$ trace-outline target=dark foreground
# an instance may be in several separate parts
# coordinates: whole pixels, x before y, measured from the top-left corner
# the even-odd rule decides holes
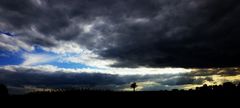
[[[160,91],[128,92],[105,91],[93,90],[69,90],[49,92],[36,92],[23,95],[10,95],[0,96],[1,102],[5,101],[25,103],[26,102],[36,103],[38,105],[42,105],[42,103],[48,103],[56,105],[64,104],[73,105],[71,104],[84,105],[108,105],[115,104],[116,106],[120,105],[124,103],[138,105],[146,104],[151,106],[152,105],[160,105],[164,104],[173,105],[185,105],[194,104],[198,106],[209,104],[223,105],[224,104],[230,105],[234,105],[239,102],[240,94],[240,86],[229,83],[225,83],[224,85],[216,86],[209,86],[205,85],[195,90],[180,90],[164,91]]]
[[[16,105],[22,104],[25,105],[30,103],[36,106],[48,105],[59,106],[65,105],[73,107],[74,106],[96,106],[110,106],[110,107],[114,106],[118,107],[122,106],[140,106],[138,107],[145,106],[149,106],[146,108],[152,108],[156,106],[160,106],[164,105],[172,106],[174,107],[175,105],[183,107],[184,106],[189,106],[191,107],[193,103],[195,107],[196,106],[216,106],[227,105],[228,107],[237,105],[240,97],[240,91],[219,92],[215,93],[211,92],[207,92],[185,91],[173,91],[139,92],[120,92],[98,91],[68,91],[70,92],[59,93],[61,92],[49,93],[35,93],[24,95],[14,96],[10,96],[3,98],[6,102],[10,103],[14,103]]]

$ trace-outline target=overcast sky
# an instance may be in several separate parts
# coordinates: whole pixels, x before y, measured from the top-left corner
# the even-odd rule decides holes
[[[24,92],[46,88],[69,88],[67,87],[121,90],[129,90],[129,84],[136,81],[139,85],[138,90],[168,90],[176,88],[181,89],[187,89],[206,84],[220,84],[227,81],[238,82],[240,79],[240,49],[240,26],[240,0],[131,0],[0,0],[0,83],[4,83],[14,92]]]

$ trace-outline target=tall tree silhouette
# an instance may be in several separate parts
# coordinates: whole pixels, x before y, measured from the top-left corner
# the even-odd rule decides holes
[[[136,90],[137,85],[135,81],[134,83],[132,83],[130,87],[133,88],[134,93]]]

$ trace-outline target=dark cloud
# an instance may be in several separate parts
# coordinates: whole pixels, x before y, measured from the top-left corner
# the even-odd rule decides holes
[[[195,78],[186,76],[182,76],[180,77],[171,79],[164,82],[162,83],[165,85],[175,86],[178,85],[185,85],[189,84],[196,85],[194,84],[198,85],[201,85],[205,83],[205,81],[212,81],[214,80],[210,77],[202,78]]]
[[[194,71],[193,71],[190,73],[185,74],[185,76],[210,76],[214,75],[227,76],[236,76],[240,74],[240,72],[239,68],[215,68],[211,69],[197,69]]]
[[[190,0],[189,2],[178,1],[178,3],[170,2],[163,10],[159,10],[159,15],[164,18],[153,20],[151,18],[151,23],[140,25],[123,25],[120,34],[125,34],[118,37],[116,46],[103,53],[103,56],[118,59],[120,64],[115,64],[115,66],[134,66],[169,67],[195,67],[199,68],[206,67],[218,67],[239,66],[239,51],[237,50],[239,46],[238,42],[239,40],[238,34],[239,34],[237,25],[239,22],[237,13],[240,12],[239,2],[235,0],[227,1],[228,0],[220,1],[202,1],[202,4]],[[192,5],[200,5],[197,7],[192,8]]]
[[[48,47],[52,47],[56,45],[56,41],[73,41],[90,49],[95,51],[104,58],[116,59],[118,63],[112,66],[121,67],[136,67],[140,66],[159,67],[184,67],[188,68],[217,67],[230,67],[239,66],[239,56],[240,52],[238,49],[240,46],[239,30],[240,18],[239,12],[240,12],[239,0],[203,0],[199,1],[193,0],[123,0],[96,0],[92,1],[86,0],[39,0],[40,2],[36,0],[0,0],[0,29],[6,31],[14,32],[22,37],[20,38],[30,44],[35,44]],[[89,32],[84,32],[84,27],[89,24],[93,25]],[[40,33],[44,36],[39,36]]]
[[[31,72],[32,70],[22,70],[25,72],[21,72],[19,68],[18,72],[5,72],[1,72],[1,83],[8,84],[6,85],[19,86],[30,85],[42,87],[56,87],[54,88],[61,87],[73,87],[74,85],[85,86],[90,88],[94,88],[96,86],[104,86],[112,84],[114,85],[114,84],[118,85],[123,84],[125,83],[123,82],[117,78],[117,76],[105,74],[93,74],[81,73],[83,74],[65,73],[61,72],[57,73],[52,73],[54,74],[48,73],[42,73],[38,70],[34,70],[36,72]]]

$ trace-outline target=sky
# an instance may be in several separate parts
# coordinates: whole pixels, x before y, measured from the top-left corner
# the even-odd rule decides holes
[[[142,91],[168,90],[175,89],[192,89],[204,84],[213,85],[221,84],[228,81],[236,83],[240,82],[240,36],[240,1],[238,0],[134,0],[0,0],[0,83],[6,84],[11,93],[26,93],[30,91],[41,90],[44,88],[52,89],[59,88],[85,88],[109,90],[124,91],[130,91],[130,83],[137,82],[138,86],[137,90]]]

